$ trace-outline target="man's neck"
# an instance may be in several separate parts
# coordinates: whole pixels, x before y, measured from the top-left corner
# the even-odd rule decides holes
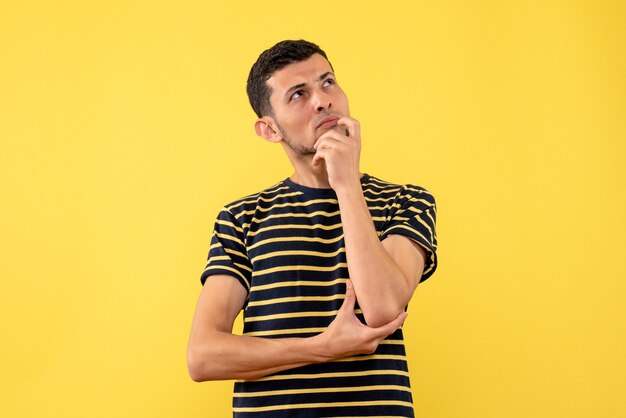
[[[289,178],[295,183],[307,187],[313,188],[328,189],[331,187],[328,181],[328,177],[325,165],[323,161],[317,166],[312,165],[311,159],[306,159],[300,164],[293,164],[295,172]]]
[[[314,154],[299,155],[295,153],[286,144],[281,143],[286,152],[287,156],[291,163],[294,169],[294,173],[290,176],[290,180],[299,185],[312,188],[325,189],[330,189],[331,187],[329,181],[325,162],[321,159],[319,164],[314,166],[312,162]],[[359,173],[359,176],[362,177],[363,173]]]
[[[294,173],[290,176],[290,180],[297,184],[307,187],[314,188],[331,188],[328,179],[325,163],[323,160],[316,167],[312,163],[314,154],[308,154],[304,155],[295,153],[285,142],[280,142],[284,150],[294,169]]]

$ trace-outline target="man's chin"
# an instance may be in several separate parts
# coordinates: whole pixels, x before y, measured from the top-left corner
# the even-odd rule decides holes
[[[316,152],[316,150],[312,148],[305,148],[307,149],[303,149],[296,151],[298,155],[303,156],[314,156]]]

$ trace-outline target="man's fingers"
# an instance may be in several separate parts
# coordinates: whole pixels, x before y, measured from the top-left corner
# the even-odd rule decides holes
[[[347,137],[351,136],[350,135],[350,132],[348,127],[347,126],[338,124],[339,125],[335,125],[332,129]]]
[[[337,122],[338,125],[343,126],[348,130],[348,134],[345,135],[356,140],[360,139],[360,125],[358,121],[350,117],[345,116],[339,119]]]
[[[396,318],[390,322],[377,328],[372,328],[377,331],[380,336],[385,337],[393,333],[401,327],[407,316],[407,312],[403,311]]]
[[[346,285],[346,292],[344,301],[340,309],[341,310],[345,310],[351,312],[355,311],[354,310],[355,302],[356,301],[356,297],[352,284],[350,280],[347,280]]]
[[[320,147],[324,142],[328,145],[332,145],[334,141],[335,143],[338,142],[345,141],[346,139],[341,137],[339,133],[334,131],[328,131],[328,132],[319,137],[317,141],[314,143],[313,148],[316,149]]]
[[[315,166],[319,165],[325,158],[325,154],[324,149],[318,149],[312,160],[312,165]]]

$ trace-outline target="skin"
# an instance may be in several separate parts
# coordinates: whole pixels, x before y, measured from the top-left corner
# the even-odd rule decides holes
[[[254,122],[257,134],[267,140],[282,146],[294,168],[291,180],[306,187],[334,189],[338,199],[343,227],[347,261],[350,275],[344,302],[335,319],[325,331],[313,337],[269,339],[232,335],[233,322],[246,301],[246,291],[238,281],[227,275],[215,275],[206,281],[199,298],[192,326],[188,349],[188,365],[192,380],[255,379],[280,371],[309,364],[374,352],[381,341],[400,327],[407,316],[404,310],[420,280],[426,256],[420,246],[404,236],[392,235],[381,242],[376,233],[360,184],[361,173],[359,169],[361,141],[360,124],[350,116],[347,97],[337,82],[329,63],[321,55],[315,54],[307,60],[289,65],[275,72],[267,82],[272,90],[270,101],[273,113]],[[354,314],[354,304],[358,300],[367,324],[362,324]]]

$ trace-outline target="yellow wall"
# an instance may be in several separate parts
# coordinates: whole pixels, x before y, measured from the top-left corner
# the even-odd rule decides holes
[[[352,115],[361,121],[363,143],[362,170],[388,180],[421,184],[437,195],[439,210],[440,267],[436,275],[417,290],[406,326],[417,416],[426,417],[626,417],[626,330],[624,240],[626,233],[626,9],[622,1],[515,1],[295,2],[170,1],[1,1],[0,6],[0,323],[0,417],[216,417],[229,415],[231,382],[195,384],[187,376],[185,357],[187,337],[215,215],[223,204],[288,177],[290,168],[280,149],[255,137],[244,87],[247,72],[260,51],[285,38],[309,38],[325,48],[350,99]]]

